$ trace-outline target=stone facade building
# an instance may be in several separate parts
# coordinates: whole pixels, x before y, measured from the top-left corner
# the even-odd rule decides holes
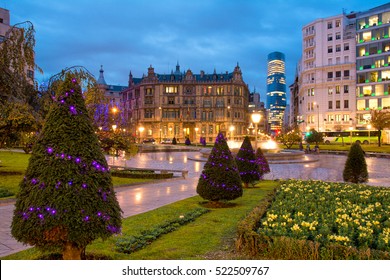
[[[179,64],[177,64],[176,69],[169,74],[157,74],[151,65],[148,69],[148,74],[136,79],[130,72],[128,88],[121,92],[123,102],[122,106],[123,114],[127,121],[126,128],[134,134],[139,141],[148,138],[153,138],[158,142],[165,138],[171,139],[174,137],[182,143],[188,137],[192,143],[199,143],[201,137],[205,138],[207,142],[213,142],[220,131],[228,137],[239,139],[247,133],[248,121],[248,104],[249,92],[248,87],[243,80],[241,69],[237,64],[233,72],[218,73],[214,70],[214,74],[207,74],[203,71],[196,75],[190,70],[181,73]]]

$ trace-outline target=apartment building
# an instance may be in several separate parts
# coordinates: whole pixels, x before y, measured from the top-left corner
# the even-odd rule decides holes
[[[356,124],[356,94],[355,79],[356,75],[355,36],[356,32],[354,14],[348,15],[342,14],[340,15],[316,20],[306,25],[302,29],[302,55],[298,77],[298,88],[294,87],[298,94],[292,95],[295,99],[291,104],[297,103],[299,109],[292,108],[292,112],[299,113],[292,118],[299,120],[301,131],[309,130],[313,128],[319,131],[345,130]]]
[[[357,40],[356,49],[357,90],[356,95],[357,101],[356,105],[357,109],[356,126],[359,128],[366,128],[370,119],[370,110],[375,110],[390,109],[390,98],[389,94],[390,88],[390,40],[389,36],[390,30],[390,3],[376,7],[364,12],[358,13],[356,17]]]

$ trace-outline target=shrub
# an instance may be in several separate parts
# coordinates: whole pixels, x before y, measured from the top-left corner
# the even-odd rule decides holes
[[[209,212],[210,210],[203,208],[198,208],[181,216],[177,218],[156,226],[149,230],[146,230],[141,233],[141,235],[135,236],[126,236],[122,238],[118,238],[116,242],[116,251],[129,254],[143,248],[161,236],[170,232],[177,230],[181,226],[193,222],[197,218],[204,214]]]
[[[242,181],[247,188],[250,182],[251,183],[260,179],[261,175],[259,171],[259,165],[256,163],[254,151],[251,144],[250,140],[248,136],[246,136],[237,154],[235,159],[239,172]]]
[[[116,171],[111,171],[111,175],[117,177],[126,178],[130,178],[149,179],[168,179],[173,177],[173,173],[155,173],[152,171],[146,172],[142,172],[138,170],[114,170]]]
[[[233,200],[242,196],[243,191],[242,188],[242,183],[238,169],[224,137],[222,133],[219,133],[217,137],[213,148],[205,165],[197,185],[197,193],[203,198],[210,201]]]
[[[358,183],[368,182],[368,175],[367,166],[365,158],[364,153],[359,143],[354,143],[351,147],[346,161],[343,173],[343,180],[347,182]]]
[[[189,138],[187,136],[185,140],[185,145],[191,145],[191,142]]]
[[[260,178],[263,178],[264,174],[266,174],[270,172],[270,168],[267,160],[263,153],[261,147],[257,148],[255,156],[257,165],[259,166]]]
[[[114,191],[111,177],[106,160],[102,152],[87,111],[79,84],[74,73],[62,72],[57,81],[56,101],[52,105],[41,134],[34,146],[26,172],[24,180],[20,183],[20,192],[17,197],[11,229],[12,234],[18,241],[47,250],[62,250],[64,259],[80,259],[82,253],[87,245],[97,238],[106,238],[120,231],[121,223],[121,210]]]
[[[177,141],[175,137],[173,137],[172,142],[173,145],[176,145],[177,143]]]

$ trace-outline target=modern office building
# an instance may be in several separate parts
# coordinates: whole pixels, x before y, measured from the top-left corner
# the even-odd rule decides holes
[[[182,72],[178,63],[176,69],[169,74],[157,74],[151,65],[148,69],[148,74],[140,78],[134,78],[130,72],[128,88],[122,91],[124,113],[127,120],[127,129],[136,135],[138,139],[153,138],[157,140],[164,138],[171,138],[176,137],[181,143],[187,137],[194,143],[199,143],[200,137],[204,137],[207,142],[213,142],[220,131],[229,137],[240,138],[247,133],[248,117],[248,106],[249,90],[243,79],[241,70],[238,63],[233,72],[217,73],[207,74],[203,71],[196,75],[190,70]]]
[[[318,131],[341,130],[346,130],[355,125],[355,105],[356,101],[355,92],[355,33],[356,35],[354,14],[346,15],[346,14],[339,15],[317,20],[306,25],[302,29],[302,55],[299,72],[299,89],[298,100],[293,101],[299,105],[298,115],[294,118],[300,121],[300,126],[303,131],[315,128]],[[298,112],[294,108],[293,112]]]
[[[286,106],[286,89],[285,66],[285,55],[280,52],[273,52],[268,55],[267,74],[267,109],[269,110],[268,119],[268,123],[271,134],[281,130],[283,122],[283,117]]]
[[[371,116],[369,110],[375,110],[390,109],[390,40],[389,36],[390,30],[390,3],[356,14],[356,21],[357,36],[356,55],[357,83],[357,109],[356,126],[359,128],[366,128]]]

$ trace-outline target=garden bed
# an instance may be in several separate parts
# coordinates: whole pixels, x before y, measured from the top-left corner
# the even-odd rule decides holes
[[[381,187],[339,183],[331,183],[319,181],[307,181],[291,180],[283,183],[274,194],[266,198],[259,207],[255,208],[239,226],[238,233],[237,248],[250,255],[262,258],[275,259],[390,259],[390,189]]]
[[[132,170],[126,169],[128,170],[111,170],[111,175],[116,177],[127,178],[150,179],[166,179],[173,178],[173,173],[156,173],[152,170]]]

